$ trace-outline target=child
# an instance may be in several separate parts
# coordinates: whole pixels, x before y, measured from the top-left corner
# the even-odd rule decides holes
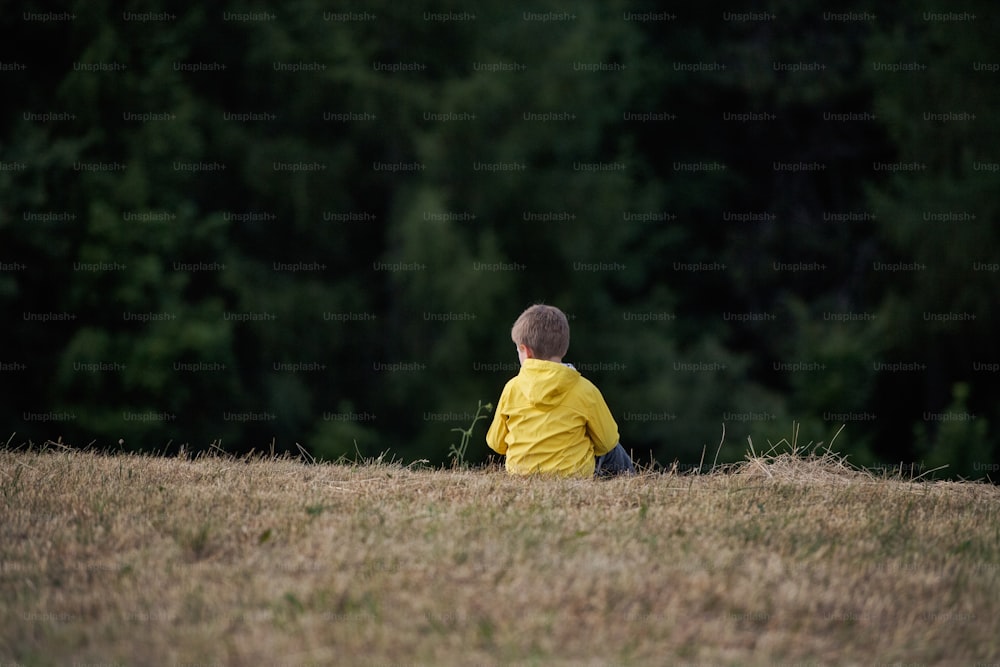
[[[569,347],[569,323],[561,309],[545,305],[534,305],[525,310],[514,323],[511,333],[521,365],[519,374],[507,382],[500,397],[486,440],[490,448],[506,456],[506,469],[511,473],[522,475],[540,473],[583,478],[616,474],[636,474],[633,463],[619,442],[618,428],[599,390],[570,365],[561,362]]]

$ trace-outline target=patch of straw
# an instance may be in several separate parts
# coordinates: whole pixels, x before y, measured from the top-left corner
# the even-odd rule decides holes
[[[837,482],[871,481],[875,479],[871,472],[850,463],[846,456],[833,451],[833,443],[844,427],[840,428],[828,444],[821,442],[802,445],[798,442],[799,424],[793,423],[791,440],[784,438],[774,444],[769,441],[767,450],[757,451],[751,437],[747,438],[749,447],[745,461],[735,464],[732,471],[735,475],[746,478],[782,482],[792,482],[813,484]]]

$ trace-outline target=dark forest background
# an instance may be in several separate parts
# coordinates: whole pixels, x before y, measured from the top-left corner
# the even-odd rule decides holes
[[[1000,262],[1000,90],[995,6],[971,0],[954,13],[928,1],[875,10],[867,4],[774,0],[745,13],[725,3],[509,2],[203,3],[187,8],[90,0],[56,11],[28,3],[0,14],[0,378],[3,439],[165,452],[218,446],[229,451],[304,449],[316,457],[391,455],[443,464],[480,402],[493,402],[518,365],[508,329],[521,310],[535,301],[558,305],[572,317],[571,361],[601,388],[638,460],[696,466],[706,445],[710,460],[726,424],[720,461],[742,458],[748,434],[756,445],[790,436],[797,422],[799,443],[830,440],[855,463],[981,478],[997,470],[1000,381],[995,318]],[[481,422],[467,455],[472,463],[487,459]]]

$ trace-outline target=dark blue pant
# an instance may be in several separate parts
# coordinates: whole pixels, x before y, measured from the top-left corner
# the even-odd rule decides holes
[[[634,464],[628,454],[619,442],[611,451],[604,455],[596,457],[595,470],[595,477],[601,477],[617,475],[636,475]]]

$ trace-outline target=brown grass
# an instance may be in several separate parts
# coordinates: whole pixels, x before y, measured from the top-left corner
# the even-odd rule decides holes
[[[767,453],[719,473],[685,476],[653,474],[601,482],[511,478],[499,470],[419,470],[381,461],[362,465],[312,464],[286,458],[235,459],[213,455],[192,460],[36,449],[0,452],[0,662],[28,665],[113,664],[167,665],[602,664],[960,664],[996,660],[1000,650],[1000,490],[988,484],[875,479],[830,454]]]

